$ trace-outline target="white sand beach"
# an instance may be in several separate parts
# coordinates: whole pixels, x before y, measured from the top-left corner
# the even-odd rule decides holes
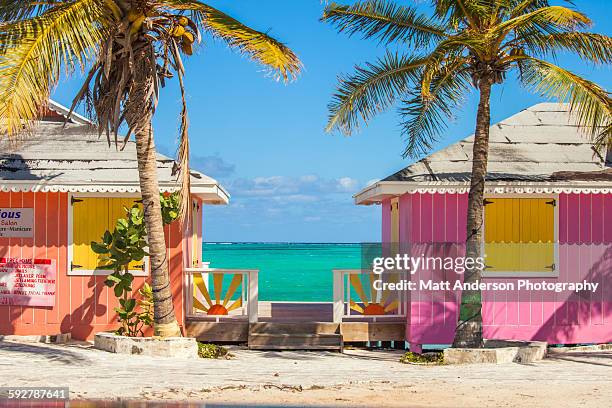
[[[400,351],[380,351],[348,350],[343,354],[327,352],[261,352],[238,348],[231,349],[235,358],[227,360],[154,358],[111,354],[94,349],[87,342],[62,346],[5,342],[0,342],[0,386],[69,386],[72,399],[169,401],[264,405],[332,406],[349,407],[454,407],[458,406],[499,407],[606,407],[612,399],[612,351],[580,350],[552,354],[544,361],[528,365],[517,364],[449,366],[418,366],[399,364]]]

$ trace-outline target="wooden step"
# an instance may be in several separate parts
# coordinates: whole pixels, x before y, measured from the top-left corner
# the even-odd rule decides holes
[[[249,333],[248,345],[250,349],[259,350],[325,350],[342,351],[343,347],[342,335],[338,334],[327,334],[321,333],[317,334],[307,333],[294,333],[290,334],[286,333],[280,334],[258,333]]]
[[[249,333],[252,334],[340,334],[340,324],[328,322],[301,322],[289,323],[267,322],[260,322],[258,323],[251,323],[249,326]]]

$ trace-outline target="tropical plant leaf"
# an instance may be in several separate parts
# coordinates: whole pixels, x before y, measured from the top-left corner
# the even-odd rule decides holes
[[[566,7],[560,6],[548,6],[538,8],[528,13],[520,15],[505,21],[497,25],[490,31],[490,35],[497,36],[502,36],[516,29],[529,32],[539,31],[554,34],[561,30],[577,30],[591,27],[592,21],[584,14]]]
[[[531,57],[525,56],[520,58],[523,68],[521,79],[524,85],[538,94],[559,100],[570,104],[570,110],[574,115],[575,122],[593,138],[598,146],[610,143],[609,129],[612,122],[612,101],[606,91],[596,84],[551,63]]]
[[[29,18],[40,15],[49,9],[49,8],[62,3],[62,0],[47,0],[43,1],[39,0],[3,0],[0,4],[0,21],[9,21],[20,20],[25,18]]]
[[[94,253],[95,252],[97,254],[105,254],[109,252],[108,246],[100,244],[93,241],[92,241],[90,245]]]
[[[223,40],[231,47],[241,52],[270,69],[273,74],[281,78],[286,82],[296,78],[302,67],[300,60],[292,50],[282,43],[267,34],[253,29],[215,8],[196,0],[166,0],[161,5],[180,10],[190,11],[194,15],[194,19],[199,22],[203,29],[215,37]]]
[[[491,2],[484,0],[434,0],[434,5],[435,15],[441,20],[446,22],[451,28],[458,29],[462,24],[473,29],[478,27],[478,21],[485,21],[491,10]]]
[[[415,158],[428,152],[443,130],[447,128],[449,120],[453,118],[455,113],[471,89],[470,77],[466,58],[458,58],[448,63],[431,75],[431,81],[427,93],[428,97],[423,97],[421,86],[411,91],[411,98],[404,99],[399,111],[403,119],[402,132],[406,138],[406,148],[403,155]]]
[[[432,41],[439,40],[447,36],[444,30],[444,26],[437,24],[425,15],[421,14],[414,8],[400,5],[384,0],[368,0],[349,5],[340,5],[332,2],[326,7],[321,20],[329,23],[336,27],[339,32],[345,32],[349,34],[362,33],[364,38],[376,38],[382,43],[389,44],[396,41],[401,41],[419,47],[428,46]]]
[[[579,32],[566,32],[551,34],[543,34],[530,32],[518,37],[507,45],[510,47],[523,47],[532,55],[537,57],[556,56],[558,51],[564,51],[574,53],[583,59],[598,64],[608,64],[612,62],[612,37],[600,34]]]
[[[390,106],[409,89],[411,83],[418,79],[426,60],[420,57],[407,57],[389,52],[375,63],[368,63],[363,67],[356,67],[356,72],[352,75],[339,78],[338,90],[329,106],[330,115],[327,126],[328,131],[338,129],[348,135],[358,128],[360,121],[368,122],[373,116],[385,110]]]

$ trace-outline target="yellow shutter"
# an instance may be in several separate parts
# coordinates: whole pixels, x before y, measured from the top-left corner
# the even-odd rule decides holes
[[[486,264],[489,268],[488,271],[511,271],[518,270],[519,266],[520,217],[520,199],[487,199],[488,204],[485,207],[485,244]]]
[[[84,197],[74,199],[72,204],[73,218],[73,244],[72,271],[90,271],[98,269],[104,265],[101,261],[101,256],[92,251],[91,246],[92,241],[100,242],[105,231],[114,231],[117,219],[126,217],[124,207],[131,208],[136,201],[132,198],[114,198]],[[135,271],[144,271],[144,261],[130,263],[129,269]]]
[[[101,265],[100,256],[92,251],[90,246],[92,241],[100,241],[104,233],[108,228],[108,198],[81,198],[75,199],[72,205],[73,217],[73,249],[72,270],[76,271],[83,270],[89,271],[97,269]]]
[[[551,271],[554,263],[554,206],[548,203],[553,200],[549,198],[547,199],[525,199],[521,201],[521,240],[522,244],[520,248],[520,271]]]
[[[554,207],[551,203],[552,199],[528,198],[500,198],[498,199],[487,199],[488,203],[485,208],[485,252],[487,256],[486,263],[489,267],[488,271],[525,271],[529,272],[550,271],[554,261]]]

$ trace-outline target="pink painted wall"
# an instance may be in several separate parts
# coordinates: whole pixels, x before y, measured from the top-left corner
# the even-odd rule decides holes
[[[597,282],[604,286],[606,298],[596,299],[585,299],[569,293],[556,294],[553,298],[527,294],[483,293],[483,317],[485,338],[536,340],[547,341],[551,344],[596,343],[612,341],[612,278],[612,194],[560,194],[558,199],[559,229],[559,281],[580,281],[584,279]],[[415,249],[422,243],[426,244],[448,242],[464,243],[466,234],[467,194],[406,194],[400,197],[400,239],[402,243],[411,243]],[[451,291],[441,294],[416,292],[411,294],[406,337],[408,341],[415,344],[448,344],[452,341],[457,318],[459,293]],[[383,241],[390,241],[390,221],[389,200],[383,202]],[[431,249],[431,245],[422,245],[424,249]],[[427,273],[419,275],[426,279]]]
[[[35,209],[34,239],[0,238],[0,257],[43,258],[55,259],[57,267],[57,280],[55,306],[49,307],[0,306],[0,334],[37,335],[66,333],[70,332],[75,339],[92,338],[96,332],[117,329],[115,308],[119,304],[111,291],[104,284],[105,276],[67,276],[67,222],[69,201],[67,193],[0,193],[0,207],[23,207]],[[169,261],[170,275],[175,311],[179,324],[184,325],[183,253],[188,244],[177,222],[165,228]],[[146,278],[135,277],[135,291],[141,287]]]

